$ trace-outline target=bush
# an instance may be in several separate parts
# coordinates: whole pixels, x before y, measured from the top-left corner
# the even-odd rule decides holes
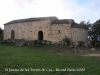
[[[3,29],[0,28],[0,40],[3,40]]]
[[[6,40],[2,40],[1,42],[0,40],[0,44],[6,44],[8,42]]]
[[[77,46],[82,47],[84,44],[84,42],[82,41],[77,42],[80,44]]]
[[[62,40],[65,42],[67,42],[67,45],[71,45],[71,41],[70,38],[66,37]]]
[[[33,40],[33,44],[38,44],[38,40]]]
[[[14,44],[16,42],[14,40],[8,39],[6,40],[4,40],[0,41],[0,44]]]

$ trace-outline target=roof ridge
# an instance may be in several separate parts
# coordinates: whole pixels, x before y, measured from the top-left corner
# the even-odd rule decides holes
[[[53,16],[51,17],[41,17],[29,18],[21,19],[13,20],[9,22],[4,24],[4,25],[17,23],[28,22],[37,21],[49,19],[52,20],[59,19],[57,17]]]

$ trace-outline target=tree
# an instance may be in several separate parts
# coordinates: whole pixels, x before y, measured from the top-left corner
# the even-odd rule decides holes
[[[86,22],[84,21],[82,21],[78,24],[81,25],[86,25]]]
[[[98,20],[94,23],[93,24],[92,29],[93,33],[91,34],[93,34],[93,38],[96,42],[97,41],[97,37],[100,36],[100,19]]]
[[[91,40],[93,40],[89,38],[92,38],[93,34],[92,27],[92,23],[91,25],[90,20],[86,22],[85,21],[81,21],[79,24],[79,25],[83,25],[87,26],[88,30],[88,39]]]
[[[78,24],[80,25],[84,25],[87,26],[88,30],[88,35],[90,36],[92,31],[92,27],[91,29],[92,25],[90,22],[91,21],[84,22],[86,21],[82,21]]]
[[[0,28],[0,40],[3,40],[3,30],[4,29]]]
[[[90,21],[84,22],[86,21],[82,21],[78,24],[81,25],[85,25],[89,28],[87,29],[90,29],[92,24],[91,25]]]

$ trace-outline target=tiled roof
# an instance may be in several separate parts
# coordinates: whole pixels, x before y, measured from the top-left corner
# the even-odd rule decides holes
[[[87,29],[89,28],[85,25],[80,25],[76,23],[74,23],[70,26],[73,28],[83,28]]]
[[[30,18],[24,19],[14,20],[9,22],[3,25],[5,25],[17,23],[27,22],[38,21],[44,20],[48,19],[53,20],[57,19],[57,17],[40,17],[36,18]]]
[[[64,24],[73,23],[75,21],[71,19],[63,19],[61,20],[57,19],[59,20],[54,20],[50,23],[53,24]]]
[[[59,19],[56,17],[40,17],[36,18],[30,18],[24,19],[14,20],[9,22],[3,25],[15,24],[13,23],[20,23],[27,22],[38,21],[50,19],[51,20],[51,24],[66,24],[70,23],[72,28],[83,28],[87,29],[87,26],[85,25],[80,25],[76,23],[75,23],[73,19]]]

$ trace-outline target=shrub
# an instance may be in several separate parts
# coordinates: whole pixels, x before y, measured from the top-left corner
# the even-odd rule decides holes
[[[8,42],[6,40],[2,40],[1,42],[0,40],[0,44],[6,44]]]
[[[3,40],[3,30],[4,29],[0,28],[0,40]]]
[[[84,44],[84,42],[82,41],[77,42],[80,44],[77,46],[82,47]]]
[[[71,41],[70,38],[66,37],[62,40],[65,42],[67,42],[67,45],[71,45]]]
[[[33,44],[38,44],[38,40],[33,40]]]

